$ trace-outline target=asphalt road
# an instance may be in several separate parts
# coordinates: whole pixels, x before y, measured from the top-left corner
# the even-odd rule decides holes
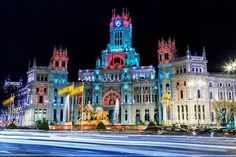
[[[150,135],[105,134],[80,133],[78,132],[54,132],[20,131],[9,131],[5,130],[0,132],[0,156],[72,156],[105,156],[109,157],[114,156],[210,156],[215,157],[232,156],[236,156],[236,138],[216,137],[202,137],[180,136]]]

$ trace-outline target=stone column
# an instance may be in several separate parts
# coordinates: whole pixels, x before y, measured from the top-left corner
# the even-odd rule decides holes
[[[124,107],[123,106],[123,105],[120,106],[121,110],[120,115],[121,113],[121,120],[120,124],[124,124],[128,122],[125,122],[125,112],[126,108]]]
[[[167,114],[166,111],[167,113],[166,106],[166,105],[163,105],[163,120],[166,121],[167,119]]]

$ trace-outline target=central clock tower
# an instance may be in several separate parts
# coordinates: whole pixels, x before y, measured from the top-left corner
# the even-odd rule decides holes
[[[117,68],[115,67],[120,68],[134,66],[139,66],[139,55],[132,46],[132,25],[131,18],[127,9],[123,9],[121,15],[117,14],[116,15],[115,8],[112,12],[112,15],[111,20],[109,26],[110,37],[110,41],[107,47],[107,49],[102,51],[101,64],[99,63],[101,66],[97,68],[101,68],[106,69],[108,66],[110,69]]]

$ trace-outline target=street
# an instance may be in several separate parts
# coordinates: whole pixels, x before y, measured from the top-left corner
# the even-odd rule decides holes
[[[202,137],[180,136],[151,135],[117,134],[101,134],[73,132],[50,132],[28,131],[16,131],[18,130],[11,131],[5,130],[0,132],[0,156],[210,156],[214,157],[219,156],[221,157],[226,156],[236,156],[236,138],[214,137]]]

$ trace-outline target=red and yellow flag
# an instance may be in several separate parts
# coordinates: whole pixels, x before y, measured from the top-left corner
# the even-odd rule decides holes
[[[64,87],[58,91],[58,95],[60,96],[61,95],[68,94],[73,91],[74,88],[73,85],[69,85],[69,86]]]
[[[5,100],[2,102],[3,106],[6,106],[14,102],[14,95],[11,96],[11,97],[6,100]]]
[[[84,90],[84,86],[82,85],[75,87],[72,91],[71,93],[70,91],[70,96],[78,95],[82,94]]]
[[[170,98],[170,94],[166,93],[165,92],[161,99],[162,100],[170,100],[171,96]]]

